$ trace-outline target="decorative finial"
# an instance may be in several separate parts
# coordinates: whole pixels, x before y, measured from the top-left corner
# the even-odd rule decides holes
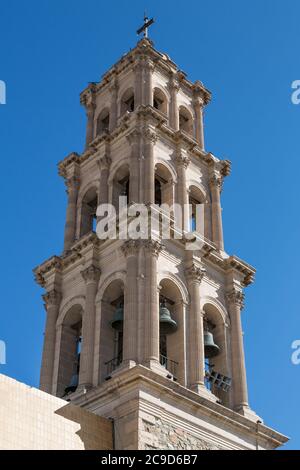
[[[154,18],[149,19],[146,14],[146,11],[144,14],[144,25],[137,30],[137,33],[139,36],[142,32],[144,34],[144,38],[148,38],[148,30],[149,26],[150,26],[155,22]]]

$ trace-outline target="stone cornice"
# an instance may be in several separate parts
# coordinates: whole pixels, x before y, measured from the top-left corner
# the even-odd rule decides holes
[[[193,95],[198,94],[202,99],[205,105],[211,100],[211,94],[209,90],[205,88],[199,80],[194,83],[187,79],[186,73],[179,69],[177,65],[171,60],[167,54],[160,52],[153,47],[153,43],[148,39],[144,38],[138,42],[135,48],[125,54],[103,75],[101,81],[97,83],[92,83],[81,92],[80,96],[80,100],[83,105],[86,105],[91,96],[95,95],[107,87],[110,87],[112,81],[113,81],[124,72],[131,68],[138,62],[142,60],[148,62],[153,62],[154,67],[167,74],[175,75],[174,76],[181,86],[185,88]]]
[[[58,256],[54,255],[43,263],[35,268],[34,267],[33,273],[34,271],[35,281],[42,287],[46,286],[45,285],[45,276],[52,271],[55,272],[61,272],[62,268],[62,258]]]
[[[53,256],[38,266],[33,270],[35,278],[35,280],[41,287],[45,287],[47,275],[51,274],[51,272],[62,273],[64,269],[68,268],[70,266],[75,264],[83,257],[83,253],[88,249],[99,250],[101,243],[97,236],[94,232],[91,232],[86,235],[82,237],[78,241],[74,243],[71,249],[66,253],[61,256]]]
[[[135,389],[138,397],[140,390],[145,390],[145,386],[149,390],[149,394],[159,392],[159,396],[164,396],[166,401],[175,405],[177,409],[179,404],[183,410],[197,414],[197,416],[206,416],[224,429],[226,427],[233,430],[234,432],[248,435],[251,433],[255,442],[255,435],[261,441],[267,440],[271,447],[275,448],[283,444],[288,441],[287,437],[261,423],[257,433],[257,427],[255,422],[240,414],[230,409],[212,401],[184,387],[179,384],[164,377],[141,365],[137,365],[129,370],[121,371],[105,383],[90,390],[85,393],[75,394],[71,397],[71,402],[84,408],[89,409],[96,408],[99,403],[105,403],[104,399],[115,394],[126,397],[126,392],[130,392],[132,398]]]
[[[170,141],[179,148],[185,149],[189,154],[197,159],[201,159],[202,162],[211,167],[212,172],[215,167],[222,176],[229,174],[230,168],[230,164],[229,160],[219,160],[210,153],[201,150],[194,138],[184,132],[178,131],[176,132],[168,126],[164,115],[151,106],[140,106],[137,110],[127,115],[123,116],[115,130],[111,133],[98,136],[93,140],[87,150],[80,155],[74,152],[69,155],[58,164],[60,176],[66,177],[68,169],[75,162],[78,166],[87,161],[95,155],[103,144],[112,143],[119,137],[123,135],[130,134],[143,123],[148,119],[152,125],[156,128],[157,135],[161,135]]]
[[[253,283],[255,274],[255,268],[235,256],[232,256],[225,258],[216,250],[210,250],[207,254],[203,254],[203,258],[207,259],[214,265],[226,272],[234,271],[242,277],[242,285],[245,287]]]

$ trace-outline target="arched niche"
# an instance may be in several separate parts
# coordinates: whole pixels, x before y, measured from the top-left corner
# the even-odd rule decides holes
[[[80,237],[94,230],[95,232],[96,224],[96,215],[98,199],[97,189],[95,186],[91,186],[86,192],[82,198],[79,210],[80,210],[79,225],[79,237]]]
[[[82,327],[83,309],[81,304],[73,304],[67,311],[63,318],[60,318],[60,322],[57,327],[58,351],[59,349],[58,365],[56,389],[56,395],[60,397],[64,396],[66,393],[66,389],[72,382],[72,378],[77,375],[79,380],[80,356]]]
[[[221,373],[227,377],[231,377],[231,368],[229,336],[228,331],[227,315],[224,310],[215,301],[209,300],[205,300],[202,307],[202,310],[204,314],[204,329],[208,329],[213,335],[214,342],[220,349],[219,354],[216,356],[206,361],[212,367],[214,371]],[[223,405],[229,406],[230,402],[230,392],[225,392],[219,388],[212,386],[212,393],[218,397]]]
[[[113,172],[112,170],[111,176],[109,180],[109,185],[111,189],[110,199],[115,209],[117,214],[119,210],[119,200],[120,196],[126,197],[127,203],[129,203],[130,193],[130,177],[129,164],[126,162],[122,162]]]
[[[196,231],[202,235],[206,236],[207,211],[206,196],[198,186],[191,184],[188,189],[189,195],[189,200],[190,210],[189,217],[190,231]],[[198,220],[196,219],[198,215]]]
[[[114,324],[112,323],[115,318],[117,308],[120,308],[122,304],[124,312],[124,283],[122,279],[116,278],[111,281],[102,291],[101,296],[97,303],[97,315],[99,319],[99,328],[98,349],[99,359],[97,367],[98,369],[98,383],[103,383],[110,375],[121,363],[123,358],[123,326],[117,329],[113,328]]]
[[[186,107],[180,105],[179,110],[179,129],[193,137],[194,137],[194,126],[193,117],[191,113]]]
[[[161,322],[160,325],[160,362],[178,381],[182,385],[186,386],[186,332],[185,309],[185,304],[180,287],[175,281],[168,278],[164,278],[160,280],[159,289],[160,309],[162,305],[168,308],[172,319],[177,323],[177,329],[174,333],[163,335],[161,329]]]
[[[153,107],[162,113],[166,115],[168,115],[168,100],[166,95],[160,88],[156,87],[155,87],[153,91]]]
[[[106,107],[100,112],[97,118],[97,122],[96,131],[97,136],[98,136],[109,131],[110,115],[109,108]]]
[[[134,111],[135,107],[134,89],[130,86],[122,95],[120,101],[120,116],[122,116],[126,113],[130,113]]]

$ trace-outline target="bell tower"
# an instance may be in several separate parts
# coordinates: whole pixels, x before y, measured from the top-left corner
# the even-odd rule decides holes
[[[192,83],[167,54],[159,53],[146,36],[136,46],[107,71],[99,82],[90,84],[79,97],[87,115],[85,150],[80,154],[73,152],[58,164],[58,169],[66,184],[68,197],[63,251],[60,256],[53,256],[34,270],[37,282],[46,290],[43,297],[47,314],[41,372],[40,388],[49,393],[64,398],[97,414],[114,419],[116,449],[271,449],[281,445],[288,439],[266,426],[249,406],[241,320],[245,287],[252,283],[255,269],[237,257],[227,254],[224,248],[220,196],[224,179],[230,172],[230,162],[216,157],[205,149],[203,113],[212,96],[200,81]],[[149,225],[140,237],[130,237],[122,227],[120,200],[126,198],[128,212],[135,209],[136,217],[146,208],[148,223],[154,213],[158,214],[159,228]],[[106,203],[115,208],[115,216],[109,217],[116,227],[114,237],[99,238],[98,228],[106,215],[99,210]],[[161,227],[163,219],[170,222],[170,237],[163,237]],[[181,208],[181,217],[175,217],[175,206]],[[128,217],[134,223],[135,216],[131,212]]]

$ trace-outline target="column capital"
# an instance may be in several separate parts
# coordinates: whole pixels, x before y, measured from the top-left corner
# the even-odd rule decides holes
[[[201,96],[196,95],[193,99],[193,104],[196,109],[196,107],[199,108],[204,108],[204,102],[202,98],[201,97]]]
[[[233,289],[226,294],[226,298],[229,304],[233,304],[237,306],[241,309],[245,308],[244,307],[244,294],[241,290],[234,287]]]
[[[202,280],[206,272],[205,268],[201,267],[198,267],[194,264],[191,265],[191,266],[185,269],[185,274],[188,279],[195,282],[200,283]]]
[[[69,177],[65,180],[65,184],[67,189],[66,190],[68,194],[69,192],[69,191],[73,189],[77,190],[79,186],[80,182],[80,178],[78,176],[72,175],[74,176]]]
[[[156,132],[152,130],[147,127],[144,127],[142,131],[142,134],[146,143],[150,143],[155,144],[158,138]]]
[[[110,84],[109,89],[110,93],[112,94],[117,92],[119,88],[119,84],[117,80],[116,79]]]
[[[215,188],[217,187],[221,192],[223,183],[223,178],[220,176],[216,174],[213,174],[210,178],[209,183],[211,188]]]
[[[121,246],[121,250],[123,254],[125,257],[134,255],[138,252],[137,251],[141,246],[141,240],[137,239],[139,240],[130,239],[130,240],[125,241],[123,245]]]
[[[155,67],[154,63],[148,58],[147,57],[144,61],[144,66],[147,71],[153,71]]]
[[[177,92],[180,88],[180,87],[179,83],[175,74],[171,74],[168,84],[168,89],[169,87],[170,91],[175,91]]]
[[[97,282],[99,279],[101,272],[101,270],[93,265],[89,266],[82,271],[81,270],[81,274],[86,283],[91,282]]]
[[[147,251],[153,255],[157,257],[163,248],[163,246],[159,241],[153,240],[149,239],[151,240],[140,240],[141,244],[144,248]]]
[[[178,166],[183,166],[186,170],[190,163],[190,159],[189,157],[184,155],[180,152],[176,155],[176,164],[177,162]]]
[[[137,143],[139,138],[140,138],[141,134],[141,132],[139,130],[135,129],[133,131],[126,135],[126,137],[130,145],[133,144]]]
[[[42,296],[45,303],[46,309],[49,309],[47,308],[53,306],[57,306],[60,304],[61,300],[62,297],[60,292],[59,292],[55,289],[52,290],[46,293]]]
[[[109,155],[107,154],[106,154],[99,158],[98,162],[100,170],[107,169],[109,169],[111,164],[111,159]]]

